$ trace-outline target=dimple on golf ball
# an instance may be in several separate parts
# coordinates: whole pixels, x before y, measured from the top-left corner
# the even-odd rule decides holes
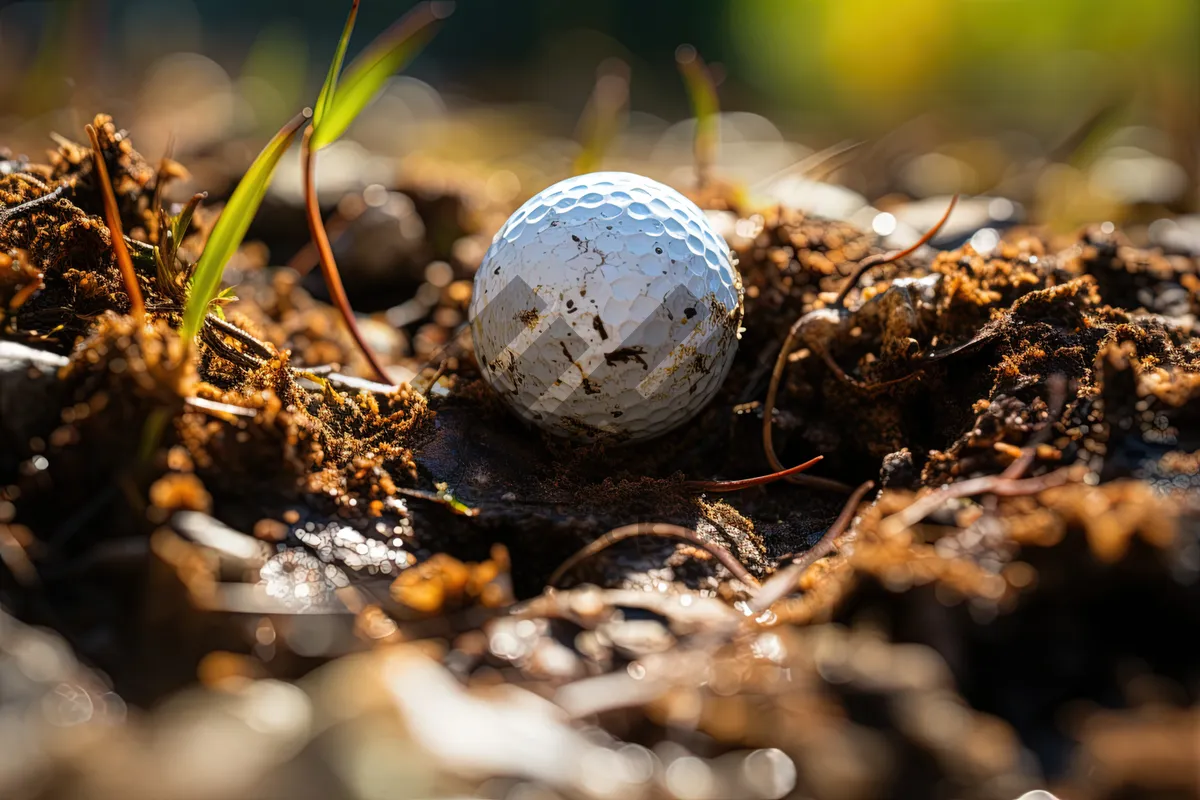
[[[470,314],[476,354],[484,377],[518,415],[554,433],[578,439],[638,440],[657,436],[687,421],[713,397],[733,363],[743,311],[741,282],[725,241],[695,204],[666,185],[632,173],[600,172],[569,178],[545,189],[520,207],[497,233],[476,274]]]

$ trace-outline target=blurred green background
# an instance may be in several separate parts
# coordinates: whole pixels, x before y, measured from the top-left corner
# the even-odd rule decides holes
[[[452,136],[443,129],[427,142],[445,158],[493,162],[538,141],[572,140],[600,67],[624,61],[630,73],[628,132],[659,139],[691,111],[673,56],[678,45],[690,42],[713,68],[723,111],[756,114],[733,119],[722,138],[752,144],[765,137],[799,143],[796,154],[850,139],[868,143],[838,178],[868,196],[932,196],[950,191],[1001,192],[1044,206],[1079,205],[1052,213],[1069,221],[1144,205],[1184,212],[1196,209],[1200,153],[1200,2],[1188,0],[464,0],[433,43],[408,70],[440,112],[471,121]],[[151,158],[172,134],[180,157],[228,139],[263,136],[315,95],[344,17],[346,4],[327,0],[30,0],[0,4],[0,143],[39,153],[48,130],[73,132],[97,110],[112,112]],[[364,0],[351,54],[413,3]],[[1048,187],[1035,181],[1012,182],[1013,164],[1065,164]],[[752,181],[778,164],[739,165],[726,158],[721,170],[734,180]],[[401,112],[394,122],[408,152],[417,146]],[[637,156],[654,162],[662,152],[645,146]],[[414,114],[411,90],[402,99]]]

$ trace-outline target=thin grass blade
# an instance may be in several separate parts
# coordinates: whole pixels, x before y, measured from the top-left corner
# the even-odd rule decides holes
[[[287,123],[263,149],[238,184],[212,231],[193,272],[183,324],[182,333],[186,341],[192,341],[199,332],[210,303],[217,293],[225,265],[241,243],[251,222],[259,207],[278,163],[298,133],[310,119],[312,113],[307,109]]]
[[[162,207],[158,208],[159,241],[155,249],[158,262],[158,271],[160,283],[165,280],[174,288],[175,277],[179,272],[175,266],[178,249],[189,227],[194,213],[200,202],[207,198],[207,192],[195,193],[177,216],[170,216]]]
[[[373,41],[345,70],[319,123],[315,120],[311,146],[313,150],[318,150],[336,141],[364,109],[380,92],[388,79],[406,65],[434,35],[440,22],[453,11],[453,3],[422,3]]]
[[[314,106],[312,123],[314,127],[319,126],[322,120],[333,104],[337,85],[350,38],[356,19],[360,0],[353,0],[346,22],[327,76]]]
[[[154,248],[156,275],[160,291],[178,302],[184,302],[187,290],[179,283],[179,274],[175,268],[176,248],[172,232],[172,220],[161,205],[158,209],[158,243]]]
[[[174,245],[176,250],[186,234],[195,211],[201,202],[207,198],[207,192],[201,192],[193,195],[172,222],[172,232],[174,239]]]
[[[715,161],[718,142],[717,117],[719,106],[715,83],[711,72],[693,46],[685,44],[676,49],[676,58],[696,120],[696,130],[694,142],[694,157],[698,180],[702,186],[707,182],[712,165]]]

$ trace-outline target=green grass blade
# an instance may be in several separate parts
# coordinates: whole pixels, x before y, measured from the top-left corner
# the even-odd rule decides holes
[[[171,220],[172,249],[178,249],[189,227],[195,211],[201,202],[207,198],[207,192],[201,192],[193,195],[178,215]]]
[[[440,22],[454,9],[452,3],[422,3],[377,38],[345,70],[319,126],[314,123],[314,131],[310,145],[315,151],[334,142],[342,135],[358,115],[379,93],[388,79],[406,65],[433,36]]]
[[[685,84],[697,125],[694,142],[694,155],[698,179],[701,186],[707,181],[712,165],[715,161],[718,141],[717,116],[719,112],[719,103],[715,84],[711,72],[693,46],[685,44],[676,49],[676,60]]]
[[[312,115],[307,109],[287,123],[262,150],[236,187],[215,225],[193,272],[181,333],[187,341],[193,340],[199,332],[211,301],[216,295],[225,266],[240,244],[263,198],[279,160]]]
[[[336,88],[347,48],[356,19],[360,0],[353,0],[345,25],[326,78],[314,106],[312,123],[315,129],[333,105]]]

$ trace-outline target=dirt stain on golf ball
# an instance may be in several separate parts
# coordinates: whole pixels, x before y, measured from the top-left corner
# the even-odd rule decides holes
[[[725,242],[696,205],[666,185],[632,173],[600,172],[569,178],[544,190],[520,207],[497,233],[476,275],[470,313],[476,352],[484,377],[518,415],[553,433],[579,439],[640,440],[660,435],[691,419],[717,392],[733,361],[743,312],[742,284]]]

